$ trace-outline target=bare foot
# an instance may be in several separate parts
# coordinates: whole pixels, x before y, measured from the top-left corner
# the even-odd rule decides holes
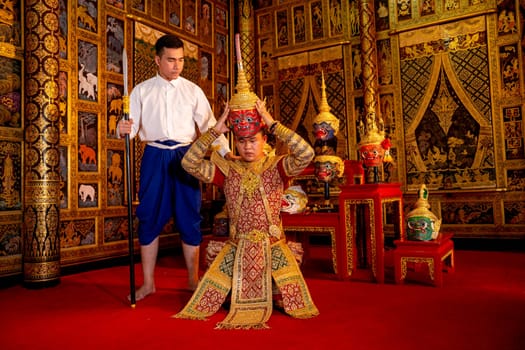
[[[156,291],[155,287],[151,287],[143,285],[139,289],[135,291],[135,300],[138,301],[142,300],[143,299],[147,296],[151,294],[154,294]],[[128,300],[131,300],[131,295],[128,295]]]

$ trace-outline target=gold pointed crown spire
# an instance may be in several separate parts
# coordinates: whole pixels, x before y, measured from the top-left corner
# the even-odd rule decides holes
[[[330,112],[331,108],[328,103],[327,98],[326,91],[326,87],[324,77],[324,72],[322,72],[322,81],[321,90],[322,94],[319,109],[320,111],[318,115],[314,118],[313,123],[316,124],[320,124],[324,122],[330,125],[334,130],[334,135],[337,135],[339,128],[339,121],[337,117]]]
[[[231,110],[244,110],[251,109],[255,108],[255,104],[258,99],[258,96],[250,90],[250,85],[247,79],[243,66],[240,44],[240,39],[239,34],[235,34],[235,41],[238,71],[237,82],[235,90],[236,91],[232,97],[229,102],[229,106]]]
[[[418,216],[423,216],[428,217],[436,221],[438,220],[437,216],[432,212],[430,210],[430,205],[428,201],[428,191],[426,185],[422,184],[418,192],[418,198],[414,205],[412,210],[407,214],[407,218]]]
[[[418,198],[414,205],[413,209],[406,215],[407,227],[407,235],[409,240],[432,240],[438,237],[442,220],[437,217],[430,209],[430,205],[428,201],[428,191],[425,184],[421,184],[420,189],[418,192]]]

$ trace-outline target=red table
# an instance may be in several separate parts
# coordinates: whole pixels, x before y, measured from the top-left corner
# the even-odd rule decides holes
[[[346,252],[346,246],[342,232],[340,228],[340,215],[338,212],[328,213],[318,213],[305,213],[293,214],[283,213],[281,214],[284,231],[293,232],[298,232],[302,233],[302,242],[305,253],[305,258],[308,258],[309,241],[308,243],[309,234],[316,233],[329,233],[331,240],[331,248],[333,268],[339,279],[343,279],[348,274],[345,270]]]
[[[423,263],[427,265],[429,277],[433,284],[438,287],[442,286],[443,276],[443,271],[454,272],[454,245],[451,239],[453,233],[440,233],[437,239],[431,241],[401,240],[394,241],[396,247],[393,252],[395,272],[395,280],[396,284],[402,283],[407,276],[408,270],[408,263],[419,264]]]
[[[367,246],[370,252],[368,257],[371,265],[372,277],[379,283],[384,283],[384,221],[386,217],[383,206],[388,203],[394,203],[394,209],[393,222],[396,235],[401,240],[404,236],[403,201],[402,197],[401,184],[397,183],[379,183],[377,184],[362,184],[341,186],[341,192],[339,196],[339,210],[341,217],[341,229],[345,234],[345,248],[347,252],[345,265],[341,270],[348,275],[343,278],[351,278],[353,273],[357,271],[357,253],[356,240],[358,229],[364,229]],[[358,227],[357,209],[358,205],[364,207],[364,218],[360,218],[364,223],[364,227]]]

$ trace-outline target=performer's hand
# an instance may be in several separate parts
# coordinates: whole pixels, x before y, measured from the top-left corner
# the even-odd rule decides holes
[[[123,135],[130,134],[132,129],[133,121],[133,119],[128,119],[130,120],[121,119],[123,120],[120,120],[117,126],[119,134],[119,135]]]
[[[243,158],[237,155],[234,155],[234,153],[230,151],[230,152],[227,153],[224,157],[225,159],[233,161],[236,160],[240,160]]]
[[[255,106],[258,112],[261,116],[263,121],[266,125],[271,126],[275,121],[271,115],[267,110],[265,101],[258,99],[256,102]]]
[[[222,134],[227,132],[230,130],[226,123],[230,111],[228,103],[226,103],[225,106],[224,110],[221,116],[218,120],[214,128],[217,133]]]

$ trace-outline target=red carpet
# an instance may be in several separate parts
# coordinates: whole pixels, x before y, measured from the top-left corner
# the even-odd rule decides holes
[[[169,316],[180,310],[191,294],[182,290],[186,283],[181,256],[161,258],[157,272],[157,293],[131,308],[125,297],[129,291],[127,266],[117,266],[62,276],[59,286],[34,291],[18,285],[0,288],[0,348],[4,350],[17,349],[185,349],[282,349],[402,349],[406,350],[487,349],[510,350],[525,349],[525,253],[515,252],[467,251],[456,251],[456,272],[444,275],[444,287],[437,288],[421,283],[409,283],[397,286],[389,282],[383,285],[365,282],[341,282],[326,273],[327,261],[310,262],[305,269],[305,276],[314,299],[321,313],[317,318],[305,320],[294,319],[276,310],[269,322],[271,329],[255,331],[216,331],[213,326],[227,314],[225,309],[206,322],[174,319]],[[137,277],[140,282],[140,265],[136,265]]]

